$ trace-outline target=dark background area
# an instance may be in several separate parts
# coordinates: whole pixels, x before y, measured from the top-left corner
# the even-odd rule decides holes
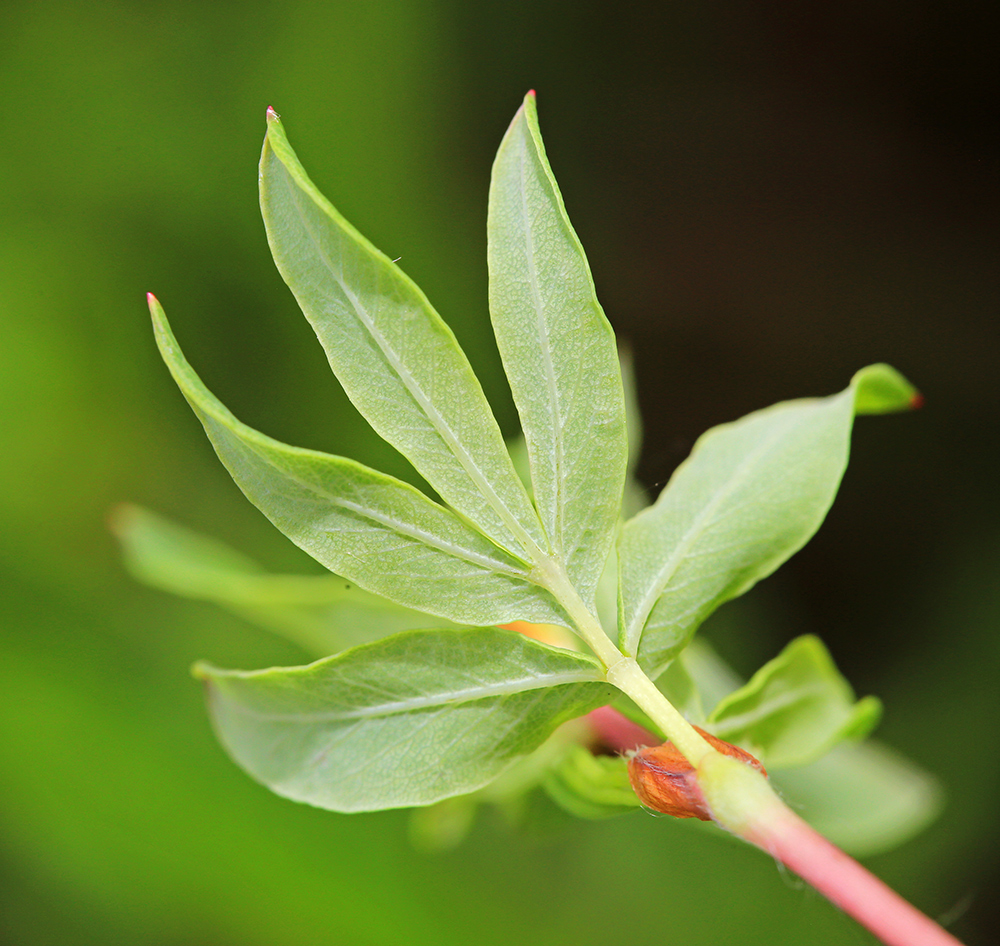
[[[137,586],[124,574],[105,519],[116,502],[136,501],[239,546],[276,569],[316,571],[242,499],[155,354],[143,293],[157,292],[194,367],[241,419],[287,442],[349,455],[400,475],[406,468],[354,415],[270,260],[256,202],[256,170],[267,104],[279,110],[303,162],[344,214],[416,279],[459,335],[508,434],[517,426],[487,322],[485,251],[486,194],[491,157],[525,90],[536,87],[545,144],[611,322],[633,349],[647,435],[641,477],[658,490],[704,428],[785,398],[839,391],[860,366],[886,360],[925,392],[925,409],[902,417],[861,419],[842,492],[816,540],[706,631],[730,662],[747,674],[798,633],[819,633],[860,693],[877,692],[888,706],[879,736],[941,779],[950,804],[929,831],[869,866],[972,944],[996,942],[1000,568],[997,244],[996,4],[977,2],[635,4],[416,0],[378,2],[82,3],[0,2],[0,79],[7,121],[0,159],[0,548],[3,600],[0,616],[0,935],[6,943],[231,946],[662,942],[867,944],[869,937],[754,851],[640,814],[602,823],[570,822],[540,803],[520,830],[487,815],[457,851],[427,856],[408,845],[405,812],[346,817],[289,804],[246,779],[214,743],[188,665],[202,656],[227,667],[301,662],[303,654],[230,616]]]

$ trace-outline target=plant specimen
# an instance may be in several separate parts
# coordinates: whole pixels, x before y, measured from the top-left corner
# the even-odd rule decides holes
[[[639,806],[713,822],[781,859],[890,944],[956,943],[791,812],[772,787],[766,772],[806,772],[795,785],[807,816],[841,813],[838,831],[859,850],[890,845],[924,821],[933,806],[927,780],[864,739],[878,721],[879,701],[855,698],[817,638],[799,638],[743,685],[693,635],[707,615],[769,574],[811,538],[833,501],[846,465],[854,417],[908,409],[920,397],[899,373],[882,363],[862,369],[839,394],[782,403],[706,432],[652,506],[639,511],[632,471],[637,443],[616,344],[542,147],[533,92],[528,94],[503,140],[493,168],[488,220],[491,319],[524,436],[508,449],[477,380],[454,337],[416,285],[340,216],[304,173],[272,109],[260,165],[261,205],[273,256],[350,399],[376,432],[408,459],[437,496],[348,459],[285,445],[242,424],[208,391],[182,356],[157,300],[149,296],[157,342],[171,372],[238,486],[281,531],[339,578],[266,576],[244,557],[137,510],[123,510],[117,525],[137,574],[183,593],[214,599],[296,638],[323,659],[302,667],[240,672],[198,664],[219,738],[239,766],[282,796],[343,813],[410,806],[469,812],[475,798],[500,798],[540,784],[568,810],[593,818]],[[839,777],[865,790],[886,815],[878,826],[859,827],[830,783]]]

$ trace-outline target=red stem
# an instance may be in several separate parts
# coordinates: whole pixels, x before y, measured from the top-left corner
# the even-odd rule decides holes
[[[791,811],[786,810],[781,816],[747,832],[745,837],[783,863],[883,941],[888,946],[962,946],[961,942],[913,906],[857,862],[827,840]]]

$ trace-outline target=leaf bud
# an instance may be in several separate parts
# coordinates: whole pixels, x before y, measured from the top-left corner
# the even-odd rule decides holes
[[[700,789],[695,768],[670,741],[659,746],[641,749],[632,755],[628,764],[629,779],[633,789],[644,807],[679,818],[695,817],[704,821],[711,820],[711,815]],[[695,726],[700,735],[716,750],[756,768],[766,776],[766,771],[759,761],[749,753]]]

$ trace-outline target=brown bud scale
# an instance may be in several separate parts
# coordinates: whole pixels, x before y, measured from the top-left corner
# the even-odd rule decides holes
[[[691,764],[670,741],[659,746],[641,749],[630,758],[628,766],[629,778],[633,789],[643,805],[653,810],[680,818],[696,817],[704,821],[712,819],[697,782],[697,773]],[[718,738],[696,726],[696,730],[718,751],[755,767],[766,776],[766,771],[759,761],[748,752]]]

